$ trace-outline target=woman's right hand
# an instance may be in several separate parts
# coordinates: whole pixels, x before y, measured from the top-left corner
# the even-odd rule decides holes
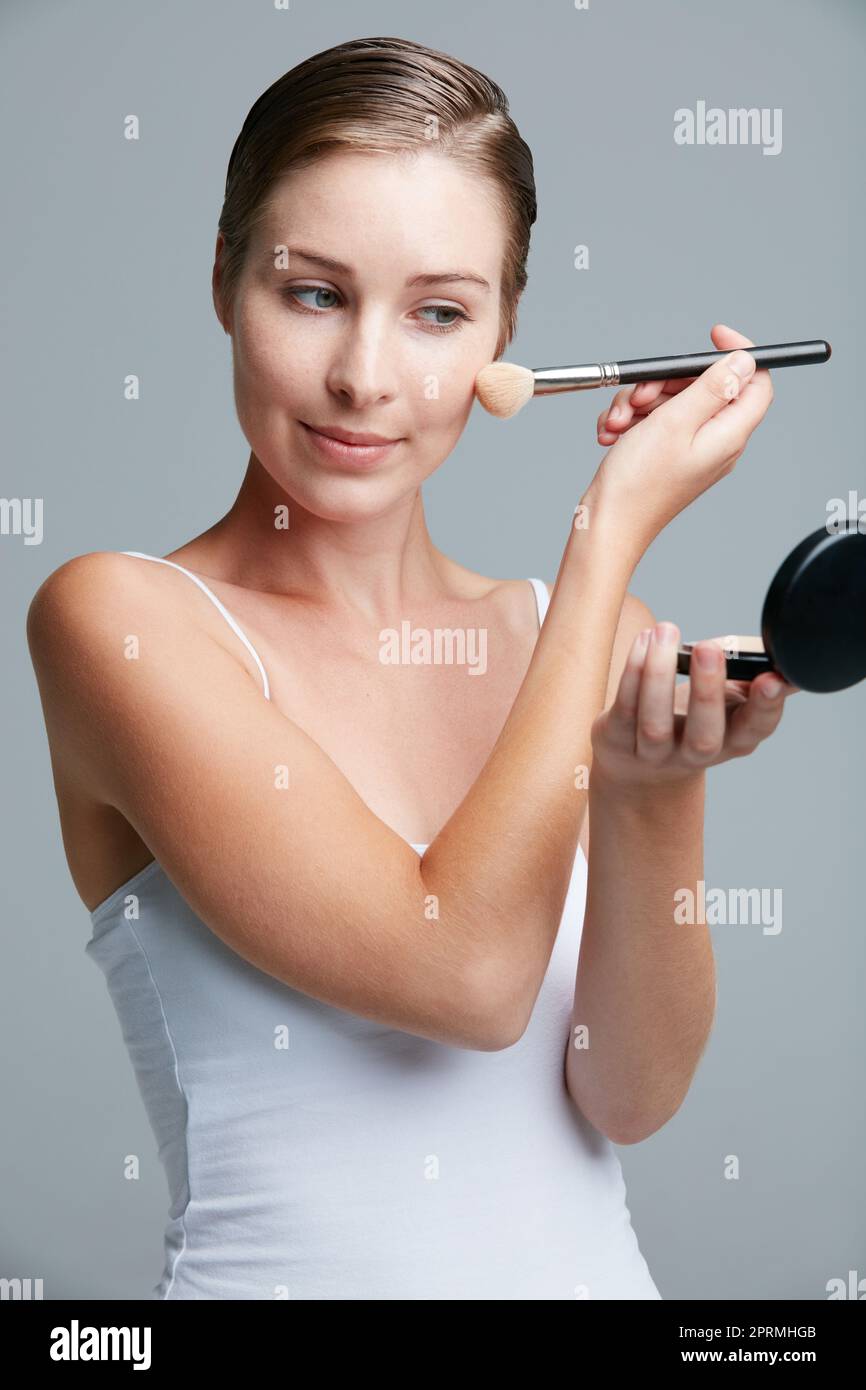
[[[755,344],[725,325],[715,325],[711,333],[716,349],[729,352],[697,377],[636,384],[619,392],[612,403],[624,408],[621,422],[612,422],[607,411],[599,417],[599,439],[603,442],[617,431],[621,434],[604,457],[588,490],[588,500],[599,495],[616,513],[618,526],[627,525],[642,552],[669,521],[705,490],[732,471],[752,433],[763,418],[774,396],[768,369],[756,370],[754,358],[745,349]]]

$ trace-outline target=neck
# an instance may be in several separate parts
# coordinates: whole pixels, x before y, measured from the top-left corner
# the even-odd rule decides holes
[[[409,604],[433,603],[447,595],[457,567],[435,547],[428,532],[420,488],[398,499],[388,511],[372,517],[336,521],[311,513],[279,486],[252,452],[244,478],[230,511],[195,543],[199,566],[218,578],[246,588],[294,596],[334,612],[354,613],[376,623]]]

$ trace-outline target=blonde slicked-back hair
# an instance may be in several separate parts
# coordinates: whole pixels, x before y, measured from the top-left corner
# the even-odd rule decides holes
[[[480,72],[450,56],[403,38],[372,37],[349,41],[312,56],[283,75],[260,96],[249,111],[230,155],[219,228],[225,242],[220,259],[220,295],[225,318],[230,311],[253,231],[265,215],[277,180],[286,174],[308,166],[334,152],[395,154],[432,149],[457,161],[470,175],[486,179],[503,213],[507,230],[502,268],[500,327],[494,358],[499,358],[516,331],[518,300],[526,284],[530,235],[537,211],[532,155],[509,114],[507,98],[499,86]]]

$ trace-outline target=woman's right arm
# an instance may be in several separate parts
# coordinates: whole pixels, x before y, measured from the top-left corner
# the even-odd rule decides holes
[[[322,748],[269,700],[237,655],[202,626],[190,624],[187,604],[172,606],[139,562],[107,551],[75,557],[50,574],[31,602],[26,628],[54,764],[91,800],[117,808],[143,840],[193,910],[232,950],[277,979],[328,1004],[430,1039],[467,1048],[491,1051],[514,1043],[523,1027],[526,977],[552,949],[557,898],[567,882],[565,859],[579,829],[578,792],[561,800],[566,739],[582,750],[580,706],[589,712],[606,674],[599,649],[613,629],[627,569],[590,540],[566,567],[559,618],[547,635],[495,757],[424,859],[372,812]]]
[[[547,617],[523,683],[488,761],[469,792],[422,858],[370,810],[326,753],[261,694],[245,667],[217,641],[153,598],[153,587],[120,556],[98,553],[73,559],[49,576],[30,605],[28,635],[51,743],[94,797],[121,811],[195,912],[231,948],[264,972],[328,1004],[435,1041],[484,1051],[507,1047],[520,1037],[542,982],[559,924],[588,794],[575,786],[577,767],[591,765],[590,727],[604,700],[612,647],[631,574],[658,519],[688,491],[686,464],[669,451],[689,452],[685,422],[714,413],[706,391],[666,427],[664,419],[723,364],[718,364],[611,448],[586,495],[590,525],[569,533]],[[644,493],[637,513],[629,508],[636,451],[644,455]],[[703,492],[707,469],[693,462],[690,485]],[[136,660],[124,654],[131,634],[139,640]],[[744,411],[738,435],[748,437]]]

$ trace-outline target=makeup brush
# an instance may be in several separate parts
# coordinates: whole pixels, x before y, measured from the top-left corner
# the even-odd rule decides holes
[[[532,396],[635,383],[697,376],[718,360],[736,349],[684,355],[549,368],[531,369],[516,364],[495,362],[481,369],[475,381],[476,395],[486,411],[500,418],[509,418],[518,412]],[[831,345],[823,339],[743,348],[754,357],[758,370],[826,362],[831,354]]]

